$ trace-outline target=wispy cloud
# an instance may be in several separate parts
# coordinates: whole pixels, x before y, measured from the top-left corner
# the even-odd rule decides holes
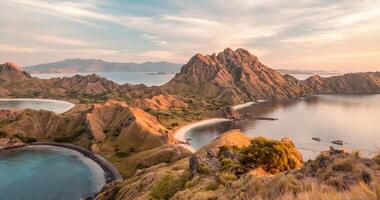
[[[281,67],[309,67],[355,69],[364,68],[373,70],[373,66],[380,65],[380,57],[375,53],[365,53],[376,51],[380,33],[380,2],[374,0],[316,1],[294,0],[238,0],[222,2],[218,0],[200,0],[154,1],[154,9],[147,9],[147,3],[143,1],[122,1],[88,0],[79,1],[71,0],[5,0],[0,2],[0,6],[6,7],[0,15],[0,26],[7,28],[0,31],[4,44],[11,44],[7,50],[1,49],[2,52],[16,52],[20,55],[24,52],[30,54],[51,50],[48,58],[57,58],[75,53],[77,57],[98,56],[105,59],[125,61],[155,60],[159,59],[180,62],[184,62],[196,52],[211,53],[219,51],[227,47],[235,48],[240,47],[247,48],[260,56],[266,64]],[[20,62],[42,62],[42,56],[31,58],[25,61],[25,56],[10,56]],[[346,63],[349,56],[350,63]]]

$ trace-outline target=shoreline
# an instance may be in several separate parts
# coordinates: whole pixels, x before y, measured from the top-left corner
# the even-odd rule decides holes
[[[232,106],[233,109],[235,110],[239,110],[250,106],[258,103],[266,102],[268,100],[257,100],[256,102],[250,101],[252,102],[247,102],[245,103]]]
[[[190,130],[200,126],[210,125],[213,124],[227,121],[231,121],[231,119],[223,118],[209,118],[211,119],[206,119],[199,121],[194,122],[181,127],[174,132],[174,138],[181,142],[182,142],[182,146],[194,153],[196,150],[191,145],[187,144],[185,144],[187,134]],[[235,110],[239,110],[250,106],[254,104],[265,102],[268,100],[259,100],[256,102],[248,102],[241,104],[236,105],[231,107]]]
[[[76,104],[67,101],[52,99],[47,99],[35,98],[37,99],[31,98],[0,98],[0,102],[5,101],[33,101],[44,102],[57,103],[64,104],[68,105],[68,109],[64,111],[60,112],[57,112],[51,111],[57,114],[61,114],[67,112],[76,106],[74,105]],[[15,108],[17,109],[15,110],[21,110],[19,109]],[[32,109],[34,108],[29,108]],[[11,109],[10,107],[9,109]],[[26,109],[25,107],[24,109]]]
[[[210,118],[212,119],[207,119],[191,123],[180,128],[174,133],[174,138],[182,142],[186,142],[186,136],[188,132],[192,129],[197,127],[202,126],[218,123],[220,122],[231,121],[230,119],[222,118]],[[197,151],[191,145],[187,144],[181,144],[182,146],[193,152]]]
[[[103,188],[112,183],[116,181],[122,181],[123,179],[121,175],[113,164],[108,161],[104,158],[99,155],[92,152],[82,147],[73,144],[65,143],[45,142],[35,142],[29,144],[23,145],[26,146],[48,146],[59,147],[68,149],[73,150],[80,153],[86,157],[92,160],[100,166],[104,172],[105,176],[105,180],[106,184],[103,187]],[[19,146],[19,147],[23,147],[24,146]]]

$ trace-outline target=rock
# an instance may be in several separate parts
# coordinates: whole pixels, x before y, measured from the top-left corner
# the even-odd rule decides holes
[[[0,64],[0,82],[14,82],[19,81],[26,80],[31,78],[31,75],[28,73],[24,71],[20,70],[20,68],[16,65],[12,63],[6,62],[8,63]]]
[[[229,119],[238,120],[242,117],[241,116],[238,111],[237,111],[231,106],[226,106],[222,108],[221,111],[223,117]]]
[[[100,149],[98,145],[99,144],[93,144],[90,146],[91,152],[98,154],[102,151]]]
[[[224,133],[205,146],[200,149],[191,156],[189,160],[190,169],[191,169],[193,173],[202,168],[206,168],[211,172],[215,172],[219,170],[220,166],[218,155],[219,151],[219,147],[224,146],[231,146],[242,147],[250,145],[250,139],[238,130],[231,130]]]
[[[332,155],[343,154],[347,154],[348,152],[344,149],[335,149],[334,147],[330,146],[329,149],[329,154]]]
[[[24,143],[18,139],[14,138],[0,138],[0,149],[4,149],[14,147],[20,146],[24,145]]]

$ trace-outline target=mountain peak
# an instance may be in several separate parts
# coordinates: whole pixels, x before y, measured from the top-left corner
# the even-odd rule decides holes
[[[21,71],[17,65],[13,63],[9,62],[7,62],[2,65],[0,65],[0,72],[7,71]]]
[[[234,51],[230,48],[227,48],[220,53],[206,56],[199,53],[193,56],[187,64],[182,67],[181,72],[174,77],[166,86],[168,90],[177,93],[185,93],[189,92],[211,98],[215,98],[226,103],[233,104],[260,99],[286,98],[306,95],[305,92],[297,89],[299,83],[298,80],[291,80],[272,69],[260,63],[257,57],[248,52],[246,49],[239,48]]]

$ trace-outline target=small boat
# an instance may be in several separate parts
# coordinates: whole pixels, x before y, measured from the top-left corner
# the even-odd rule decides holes
[[[343,145],[343,141],[339,140],[335,140],[330,143],[332,143],[338,145]]]
[[[320,142],[321,140],[321,138],[317,137],[312,137],[313,140]]]

